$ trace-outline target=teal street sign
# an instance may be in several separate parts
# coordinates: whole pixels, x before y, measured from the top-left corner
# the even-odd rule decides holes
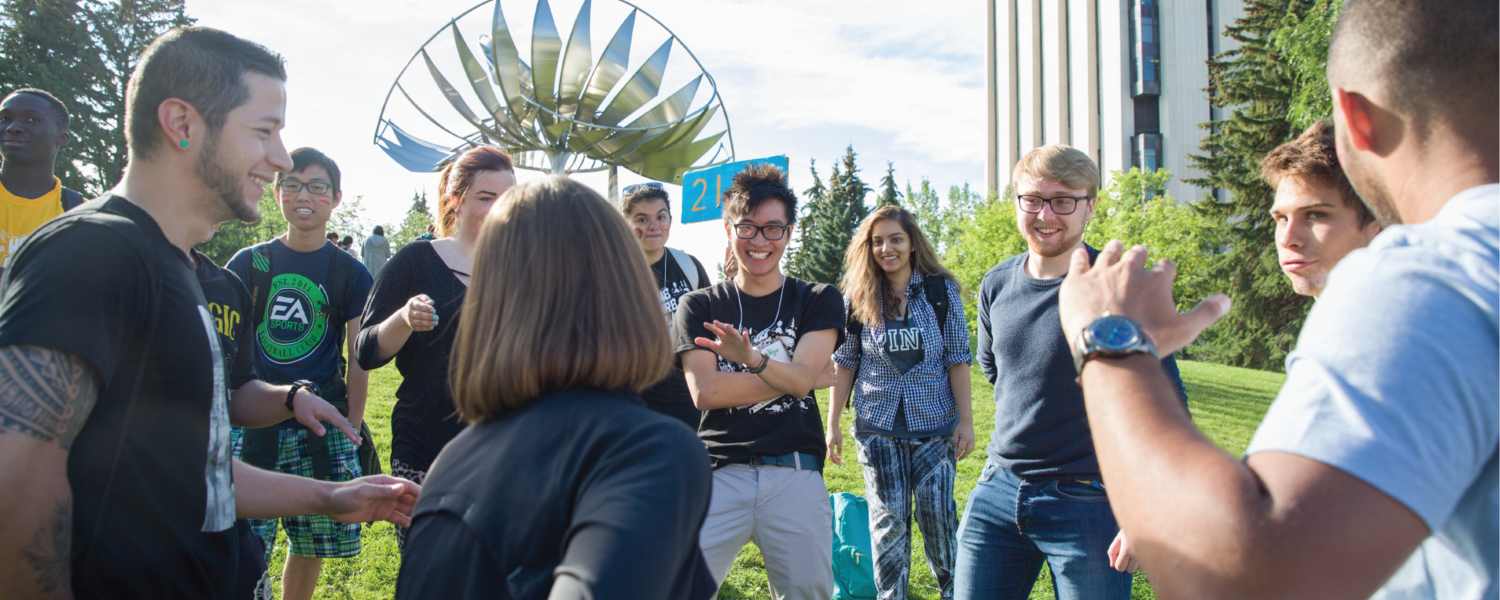
[[[781,169],[784,174],[788,172],[788,158],[784,155],[766,158],[728,163],[686,173],[682,180],[682,223],[691,223],[722,219],[722,193],[731,186],[734,176],[752,164],[771,164]]]

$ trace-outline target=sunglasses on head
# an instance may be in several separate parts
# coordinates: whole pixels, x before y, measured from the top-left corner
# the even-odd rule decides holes
[[[629,195],[646,190],[663,190],[664,188],[662,183],[658,182],[647,182],[645,183],[635,184],[627,186],[622,190],[623,194]]]

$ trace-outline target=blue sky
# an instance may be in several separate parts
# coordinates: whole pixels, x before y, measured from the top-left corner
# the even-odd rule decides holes
[[[806,166],[813,157],[823,175],[850,143],[859,154],[863,177],[873,187],[892,160],[899,183],[927,177],[940,188],[965,183],[984,185],[984,6],[980,2],[861,0],[639,0],[634,3],[670,27],[716,79],[733,127],[739,159],[786,154],[792,166],[792,186],[801,191],[812,183]],[[222,28],[270,47],[288,60],[288,126],[283,135],[289,147],[316,146],[341,163],[346,198],[362,196],[368,215],[377,222],[398,223],[416,188],[435,196],[437,176],[406,172],[372,144],[372,137],[384,96],[400,70],[426,39],[476,0],[188,0],[188,12],[202,25]],[[669,244],[697,255],[710,269],[722,257],[723,226],[711,224],[678,225]],[[570,29],[579,0],[553,0],[552,7],[561,31]],[[503,0],[507,10],[530,15],[534,0]],[[578,178],[605,194],[606,179],[601,175],[583,175]],[[595,36],[615,26],[595,16]],[[597,16],[617,0],[594,0]],[[622,171],[622,185],[642,180]],[[540,176],[522,171],[521,181]]]

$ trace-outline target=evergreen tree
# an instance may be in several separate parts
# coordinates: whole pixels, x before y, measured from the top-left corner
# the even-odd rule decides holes
[[[127,162],[128,152],[125,137],[127,83],[141,53],[151,42],[171,28],[192,26],[196,20],[186,16],[184,0],[98,0],[93,6],[92,17],[104,70],[96,84],[101,92],[97,106],[99,137],[88,148],[84,159],[99,171],[98,182],[106,188],[118,181]]]
[[[96,83],[103,71],[98,48],[89,30],[89,13],[79,0],[0,0],[0,97],[18,88],[31,87],[46,90],[63,102],[70,114],[70,142],[58,150],[55,172],[64,185],[89,195],[102,192],[104,186],[84,168],[80,167],[79,161],[87,162],[88,148],[104,134],[95,117],[95,107],[100,97]]]
[[[893,163],[888,160],[888,167],[886,175],[880,182],[881,188],[881,192],[878,197],[877,207],[890,206],[901,206],[900,199],[902,195],[897,189],[896,183],[894,180],[894,172]]]
[[[816,281],[810,265],[812,249],[815,245],[811,242],[816,238],[820,219],[826,215],[828,198],[827,191],[816,169],[814,158],[810,162],[810,170],[813,180],[813,186],[802,192],[801,209],[796,227],[797,235],[796,246],[788,250],[790,258],[787,265],[787,273],[796,278],[811,281]]]
[[[1266,153],[1296,135],[1289,114],[1297,84],[1296,72],[1271,39],[1288,14],[1305,17],[1317,1],[1313,0],[1247,0],[1245,16],[1225,31],[1242,46],[1220,54],[1210,61],[1210,99],[1215,107],[1229,109],[1227,118],[1204,125],[1210,132],[1200,145],[1203,154],[1189,157],[1192,165],[1207,174],[1188,183],[1229,191],[1228,201],[1206,199],[1194,204],[1204,217],[1219,225],[1226,238],[1226,250],[1210,263],[1211,276],[1234,300],[1234,309],[1220,323],[1205,332],[1200,344],[1188,349],[1188,353],[1231,365],[1280,370],[1300,328],[1310,302],[1294,293],[1280,269],[1274,242],[1274,223],[1268,214],[1274,195],[1260,177],[1258,163]]]
[[[393,251],[399,250],[403,246],[424,234],[429,226],[433,224],[434,220],[429,208],[425,191],[415,192],[411,206],[402,222],[394,231],[390,232],[390,240]]]

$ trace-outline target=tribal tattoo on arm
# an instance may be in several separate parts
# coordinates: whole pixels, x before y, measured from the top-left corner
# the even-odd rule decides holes
[[[65,452],[69,450],[93,408],[99,394],[99,382],[91,366],[81,358],[69,352],[34,346],[0,346],[0,434],[21,433],[45,442],[56,443]]]
[[[0,522],[0,579],[15,583],[2,595],[26,598],[71,598],[72,497],[67,478],[67,455],[95,405],[100,389],[99,379],[91,365],[73,353],[43,347],[14,345],[0,347],[0,488],[16,491],[0,498],[0,513],[7,514],[7,522]]]

